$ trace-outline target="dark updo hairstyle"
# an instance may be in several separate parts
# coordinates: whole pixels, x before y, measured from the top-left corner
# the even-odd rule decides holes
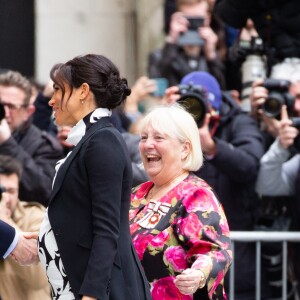
[[[84,83],[88,84],[95,98],[96,106],[103,108],[113,109],[121,105],[125,100],[128,95],[130,95],[131,91],[128,87],[127,80],[124,78],[120,78],[119,70],[109,59],[101,55],[92,54],[88,54],[84,56],[78,56],[64,64],[58,64],[54,65],[50,73],[50,77],[55,84],[62,90],[62,101],[64,100],[65,90],[64,84],[68,84],[71,89],[71,92],[69,98],[71,97],[73,89],[78,88]]]

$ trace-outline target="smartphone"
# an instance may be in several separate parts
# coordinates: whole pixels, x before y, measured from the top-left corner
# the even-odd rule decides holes
[[[168,80],[165,78],[152,78],[152,80],[154,80],[156,84],[156,90],[151,94],[154,96],[159,97],[163,97],[165,94],[165,92],[168,87]]]

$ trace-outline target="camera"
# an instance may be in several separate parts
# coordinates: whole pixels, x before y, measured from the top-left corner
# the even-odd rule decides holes
[[[198,128],[202,127],[206,113],[209,112],[210,109],[207,98],[207,94],[205,90],[199,85],[194,85],[191,84],[187,85],[179,85],[179,90],[180,98],[176,101],[185,108],[194,118],[197,124]]]
[[[5,118],[5,110],[3,105],[0,101],[0,121]]]
[[[293,146],[294,150],[298,153],[300,153],[300,133],[299,133],[294,140],[294,142]],[[291,118],[292,124],[291,126],[296,127],[300,132],[300,117],[293,117]]]
[[[239,47],[241,51],[246,55],[244,56],[251,54],[263,55],[265,52],[263,41],[260,37],[256,36],[252,36],[250,41],[240,40],[239,43]]]
[[[259,37],[252,37],[250,41],[240,41],[239,45],[239,49],[238,51],[241,55],[245,56],[245,60],[242,65],[241,69],[242,73],[242,84],[241,99],[242,101],[241,106],[244,111],[251,111],[250,97],[251,89],[253,81],[257,80],[257,79],[266,77],[266,60],[264,55],[265,51],[264,45],[262,39]]]
[[[185,18],[188,20],[189,24],[188,30],[185,32],[181,33],[179,37],[178,38],[178,45],[182,46],[187,45],[196,45],[200,46],[204,45],[204,41],[198,33],[198,28],[202,26],[203,26],[204,20],[202,17],[186,16]]]
[[[285,80],[266,79],[262,85],[264,87],[270,92],[264,103],[262,107],[263,111],[266,116],[276,118],[280,118],[281,110],[282,105],[286,105],[289,115],[293,110],[295,98],[289,93],[290,81]]]
[[[0,202],[2,199],[2,192],[3,194],[6,190],[4,187],[0,185]]]

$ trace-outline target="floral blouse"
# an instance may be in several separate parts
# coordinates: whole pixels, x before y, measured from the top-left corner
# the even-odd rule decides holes
[[[209,185],[197,176],[190,174],[188,177],[171,190],[158,201],[148,202],[145,198],[152,186],[153,182],[146,182],[133,189],[129,216],[131,233],[135,247],[151,286],[151,291],[153,300],[181,299],[185,300],[198,299],[227,299],[224,289],[224,277],[230,265],[232,257],[228,223],[221,205]],[[207,284],[203,289],[198,289],[194,295],[182,295],[173,282],[176,276],[188,268],[201,269],[206,276]]]

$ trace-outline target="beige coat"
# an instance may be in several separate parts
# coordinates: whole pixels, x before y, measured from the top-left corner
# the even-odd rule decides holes
[[[50,291],[50,287],[44,270],[41,265],[25,266],[18,265],[11,257],[3,261],[0,261],[0,296],[2,300],[51,300]],[[12,225],[22,231],[39,231],[40,226],[43,219],[44,218],[45,208],[38,203],[34,203],[19,201],[12,217]]]

